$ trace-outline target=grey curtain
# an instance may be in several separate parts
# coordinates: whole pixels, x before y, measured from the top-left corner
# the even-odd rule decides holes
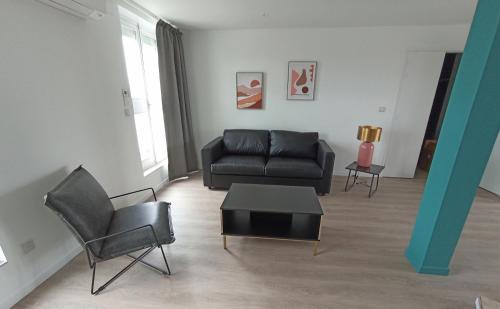
[[[156,31],[160,80],[168,153],[168,172],[170,180],[185,176],[190,172],[196,171],[198,169],[196,152],[194,142],[190,106],[187,83],[182,36],[181,32],[165,22],[161,20],[157,24]]]

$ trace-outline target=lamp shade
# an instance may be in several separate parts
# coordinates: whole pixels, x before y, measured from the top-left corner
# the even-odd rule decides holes
[[[366,125],[362,126],[359,126],[358,129],[357,139],[364,142],[376,142],[380,141],[381,137],[382,128],[381,127],[377,127]]]

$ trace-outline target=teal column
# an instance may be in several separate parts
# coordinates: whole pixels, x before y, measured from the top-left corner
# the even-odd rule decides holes
[[[459,239],[468,214],[500,128],[500,0],[479,0],[450,99],[435,154],[424,191],[412,236],[405,255],[417,272],[430,274],[447,275],[449,271],[449,264]]]

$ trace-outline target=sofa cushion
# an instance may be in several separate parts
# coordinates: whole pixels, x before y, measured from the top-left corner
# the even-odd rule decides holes
[[[226,154],[251,155],[258,155],[267,156],[269,147],[269,132],[265,130],[254,130],[236,129],[231,130],[225,130],[223,136],[224,150]]]
[[[265,156],[255,156],[233,155],[225,155],[211,165],[211,172],[214,174],[241,175],[264,175],[265,165]]]
[[[271,131],[270,136],[270,157],[285,157],[306,158],[315,159],[317,155],[318,133],[316,132],[305,132],[305,133],[289,131]]]
[[[268,176],[278,177],[301,178],[322,178],[323,171],[320,167],[315,160],[303,158],[301,158],[271,157],[267,163],[265,169],[265,175]]]

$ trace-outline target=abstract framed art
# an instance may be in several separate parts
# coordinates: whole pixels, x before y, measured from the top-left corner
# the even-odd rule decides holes
[[[236,87],[237,109],[262,109],[263,105],[262,103],[263,95],[263,72],[236,72]]]
[[[317,61],[289,61],[288,66],[288,76],[287,99],[290,100],[314,100],[315,92],[316,73],[317,67]]]

